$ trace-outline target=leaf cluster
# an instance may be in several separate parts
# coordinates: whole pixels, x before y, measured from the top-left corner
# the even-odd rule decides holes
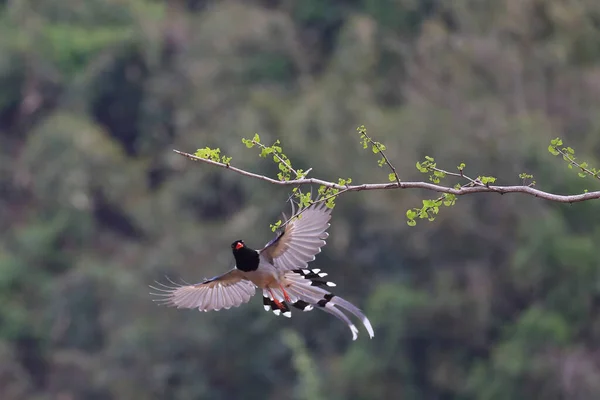
[[[289,158],[283,151],[280,140],[276,140],[273,144],[269,146],[262,143],[257,132],[252,139],[243,138],[242,141],[248,149],[257,146],[261,149],[259,156],[265,158],[271,155],[273,162],[278,165],[279,171],[277,176],[279,180],[283,181],[298,180],[306,178],[310,170],[296,169],[293,167]],[[335,187],[324,185],[320,185],[317,192],[317,197],[313,199],[313,192],[304,192],[298,187],[292,188],[292,195],[300,209],[304,208],[319,202],[323,202],[329,208],[334,208],[336,199],[342,191]],[[287,221],[279,220],[269,226],[273,232],[282,227]],[[352,182],[352,178],[338,178],[338,185],[348,185]]]
[[[559,137],[551,140],[548,150],[554,156],[562,155],[563,160],[568,163],[568,168],[571,169],[575,168],[579,170],[578,176],[582,178],[589,176],[600,179],[600,169],[589,166],[585,161],[581,162],[577,161],[577,157],[575,155],[575,150],[569,146],[564,146],[562,141]]]
[[[382,143],[374,140],[367,134],[367,130],[365,126],[361,125],[356,129],[360,136],[361,143],[364,149],[371,147],[372,152],[375,154],[381,154],[381,158],[379,158],[377,162],[379,167],[383,167],[386,163],[386,159],[383,155],[383,151],[387,150],[387,147]],[[391,173],[389,177],[391,182],[395,180],[395,174]]]
[[[278,179],[282,181],[288,181],[294,179],[303,179],[306,175],[303,170],[295,170],[292,166],[292,164],[288,157],[284,154],[279,140],[276,140],[270,147],[261,143],[259,134],[257,132],[252,139],[247,139],[243,138],[242,141],[248,148],[252,148],[258,145],[261,149],[259,156],[263,158],[266,158],[271,155],[274,162],[278,165],[279,171],[277,175]]]
[[[436,199],[428,199],[422,200],[422,207],[418,208],[412,208],[406,211],[407,223],[410,226],[416,226],[416,219],[426,219],[429,221],[434,221],[441,207],[444,206],[449,207],[455,205],[456,201],[456,195],[452,194],[445,194]]]
[[[221,151],[219,147],[214,149],[208,147],[204,147],[206,148],[199,149],[193,154],[200,158],[210,160],[216,162],[218,162],[229,165],[233,157],[228,157],[224,155],[221,155]]]
[[[436,184],[440,183],[441,179],[446,178],[446,172],[440,170],[435,166],[437,165],[433,157],[425,156],[425,160],[421,162],[417,162],[416,165],[417,170],[422,173],[429,174],[429,181]],[[464,168],[464,164],[460,164],[463,166]]]

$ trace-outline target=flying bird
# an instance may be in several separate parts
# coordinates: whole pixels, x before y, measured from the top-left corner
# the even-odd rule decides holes
[[[162,288],[151,287],[160,292],[151,294],[163,297],[154,301],[179,308],[196,309],[203,311],[226,309],[237,307],[251,299],[257,288],[262,290],[264,309],[291,318],[291,307],[304,311],[309,311],[317,308],[335,316],[348,326],[353,336],[353,341],[357,339],[359,331],[342,309],[360,319],[372,339],[374,332],[369,320],[360,309],[342,298],[333,294],[329,289],[337,285],[322,279],[328,274],[318,269],[307,269],[308,263],[312,261],[326,243],[331,215],[331,210],[321,202],[302,208],[296,214],[292,203],[292,216],[289,220],[283,215],[285,223],[279,234],[258,251],[247,246],[243,240],[237,240],[230,245],[235,259],[235,266],[230,271],[199,283],[169,286],[161,284]]]

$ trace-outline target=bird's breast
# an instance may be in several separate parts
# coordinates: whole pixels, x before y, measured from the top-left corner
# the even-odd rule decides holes
[[[277,281],[276,276],[266,271],[257,270],[255,271],[245,273],[245,277],[253,283],[260,288],[265,288],[273,285]]]
[[[260,263],[259,267],[256,270],[247,272],[244,273],[246,279],[250,280],[253,283],[260,288],[266,288],[272,286],[277,286],[278,279],[278,274],[276,269],[272,265],[265,263]]]

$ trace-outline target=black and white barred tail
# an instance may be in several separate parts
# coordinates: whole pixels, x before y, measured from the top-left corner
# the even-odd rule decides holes
[[[344,299],[333,294],[326,289],[337,285],[323,279],[327,274],[317,269],[297,269],[286,273],[284,287],[292,302],[286,302],[285,297],[281,289],[263,290],[263,304],[266,311],[272,311],[277,315],[283,315],[287,317],[291,317],[290,305],[303,311],[308,311],[317,308],[335,316],[347,325],[351,331],[354,341],[358,336],[358,330],[342,309],[359,318],[367,330],[371,338],[374,337],[374,332],[369,320],[360,309]],[[269,292],[272,292],[276,299],[282,305],[280,309]]]

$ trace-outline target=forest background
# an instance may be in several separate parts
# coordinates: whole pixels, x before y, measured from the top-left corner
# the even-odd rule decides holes
[[[560,137],[591,165],[600,165],[600,2],[596,0],[301,0],[206,1],[96,0],[1,0],[0,9],[0,391],[1,400],[208,399],[600,399],[600,210],[598,200],[569,205],[554,203],[521,194],[477,194],[460,197],[453,208],[443,208],[435,221],[407,226],[405,211],[436,195],[416,190],[349,193],[340,198],[334,211],[328,244],[312,266],[328,271],[340,294],[365,309],[377,333],[372,341],[364,332],[355,343],[344,325],[324,313],[297,313],[289,320],[263,312],[259,296],[240,308],[209,314],[158,307],[150,300],[148,285],[166,276],[195,282],[232,267],[231,241],[242,238],[254,248],[272,238],[269,226],[285,208],[290,188],[269,185],[180,157],[172,149],[192,152],[204,146],[219,147],[239,167],[274,177],[277,166],[240,142],[258,133],[266,144],[279,139],[295,166],[323,179],[352,178],[354,182],[386,182],[388,171],[378,167],[373,153],[363,150],[355,128],[363,124],[384,145],[402,180],[424,180],[414,164],[428,154],[449,171],[464,161],[470,174],[495,176],[501,184],[521,184],[520,173],[533,174],[537,189],[566,194],[599,189],[598,180],[581,178],[547,150],[551,138]]]

